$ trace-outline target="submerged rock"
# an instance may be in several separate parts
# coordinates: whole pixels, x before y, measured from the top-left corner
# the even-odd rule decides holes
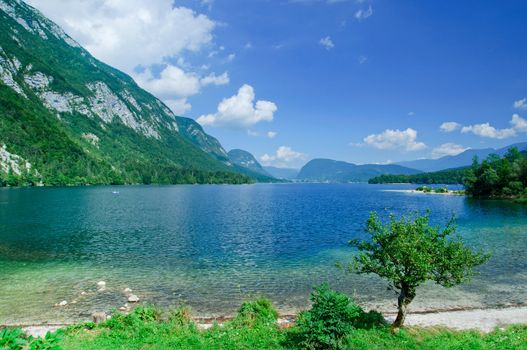
[[[122,291],[126,294],[130,294],[132,291],[132,289],[131,289],[127,287],[128,288],[126,288]]]
[[[138,296],[134,294],[130,294],[128,297],[128,302],[132,302],[135,303],[140,301],[138,300],[140,300]]]
[[[56,306],[65,306],[69,303],[65,300],[64,300],[60,302],[56,304],[54,305]]]
[[[104,281],[99,281],[97,284],[97,291],[101,292],[102,291],[106,290],[106,282]]]

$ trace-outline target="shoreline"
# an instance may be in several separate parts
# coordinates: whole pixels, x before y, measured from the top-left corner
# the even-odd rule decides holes
[[[384,192],[390,192],[409,193],[417,194],[434,195],[441,195],[460,196],[465,196],[465,194],[461,194],[455,191],[451,191],[440,193],[432,192],[434,191],[428,192],[420,191],[413,189],[415,190],[404,189],[406,190],[389,189],[385,189]]]
[[[407,315],[405,325],[412,327],[442,327],[454,330],[475,330],[486,333],[505,326],[515,324],[527,324],[527,306],[513,306],[515,307],[460,309],[410,312]],[[29,335],[38,336],[43,336],[49,331],[53,332],[59,329],[73,325],[82,323],[82,321],[69,323],[55,323],[51,322],[38,324],[1,324],[0,327],[21,327],[23,331]],[[233,316],[223,316],[221,317],[196,317],[192,319],[200,329],[205,330],[210,328],[215,322],[221,324],[227,321],[232,320]],[[295,323],[297,315],[291,314],[283,314],[278,317],[277,325],[282,328],[286,328]],[[396,312],[387,312],[382,314],[389,323],[393,322],[396,316]]]

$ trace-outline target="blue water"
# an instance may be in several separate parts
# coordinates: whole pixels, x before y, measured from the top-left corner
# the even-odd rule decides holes
[[[259,295],[270,297],[283,313],[290,313],[306,307],[312,285],[327,280],[335,287],[351,294],[363,305],[387,311],[393,310],[395,299],[386,289],[386,283],[376,277],[350,275],[335,267],[335,262],[347,262],[354,251],[345,244],[351,239],[364,236],[363,227],[370,211],[374,210],[382,215],[392,212],[398,215],[430,209],[433,223],[443,224],[453,215],[457,216],[458,231],[470,245],[493,253],[491,261],[480,269],[481,274],[468,284],[448,290],[432,285],[423,286],[414,304],[414,310],[513,305],[525,303],[527,295],[527,206],[501,201],[472,200],[461,196],[432,195],[387,191],[415,188],[409,185],[324,184],[260,184],[256,185],[151,186],[1,189],[0,197],[0,323],[84,320],[95,310],[110,310],[121,306],[127,301],[121,290],[129,286],[143,301],[165,307],[188,303],[198,315],[224,315],[234,312],[241,301]],[[96,292],[96,281],[105,280],[108,288],[103,292]],[[68,300],[67,307],[53,307],[62,300]]]

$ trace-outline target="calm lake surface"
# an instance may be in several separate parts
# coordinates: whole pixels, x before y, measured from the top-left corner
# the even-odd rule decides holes
[[[395,298],[385,282],[373,276],[350,275],[336,268],[335,262],[347,262],[354,251],[346,245],[347,240],[364,236],[363,227],[370,211],[402,213],[430,208],[433,222],[444,224],[453,214],[457,216],[458,231],[471,246],[493,253],[491,261],[479,270],[481,274],[469,283],[449,290],[429,284],[420,289],[412,310],[518,305],[527,303],[527,206],[499,201],[480,201],[458,196],[430,195],[385,191],[389,189],[412,189],[412,185],[321,184],[260,184],[252,185],[152,186],[0,189],[0,323],[62,322],[89,319],[92,311],[117,309],[127,301],[121,290],[128,287],[144,301],[164,307],[187,303],[197,315],[212,316],[232,314],[243,300],[260,295],[270,297],[284,314],[307,307],[309,294],[313,284],[328,281],[337,289],[353,294],[361,304],[385,311],[395,311]],[[96,282],[106,280],[107,291],[96,293]],[[63,299],[69,301],[66,307],[53,307]]]

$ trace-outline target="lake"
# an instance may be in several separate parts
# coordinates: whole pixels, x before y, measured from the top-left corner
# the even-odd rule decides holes
[[[492,259],[479,269],[480,275],[469,283],[448,290],[431,284],[421,287],[411,310],[430,310],[479,307],[494,307],[526,304],[527,297],[527,206],[501,201],[475,200],[459,196],[433,195],[385,191],[392,189],[412,189],[413,185],[322,184],[259,184],[255,185],[145,186],[0,189],[0,323],[64,322],[89,319],[92,311],[117,309],[127,301],[121,290],[129,286],[142,300],[165,308],[181,304],[191,305],[195,315],[212,316],[232,314],[243,300],[262,295],[271,298],[282,313],[293,313],[307,306],[312,285],[327,281],[335,288],[353,295],[362,305],[386,311],[394,311],[396,299],[393,293],[386,290],[387,283],[373,276],[357,276],[338,269],[334,264],[348,261],[354,250],[346,245],[348,240],[364,236],[364,226],[370,212],[402,214],[430,209],[433,223],[444,224],[454,214],[457,218],[458,231],[469,245],[493,253]],[[96,283],[101,280],[107,283],[106,291],[96,292]],[[63,299],[69,301],[66,307],[53,307]]]

